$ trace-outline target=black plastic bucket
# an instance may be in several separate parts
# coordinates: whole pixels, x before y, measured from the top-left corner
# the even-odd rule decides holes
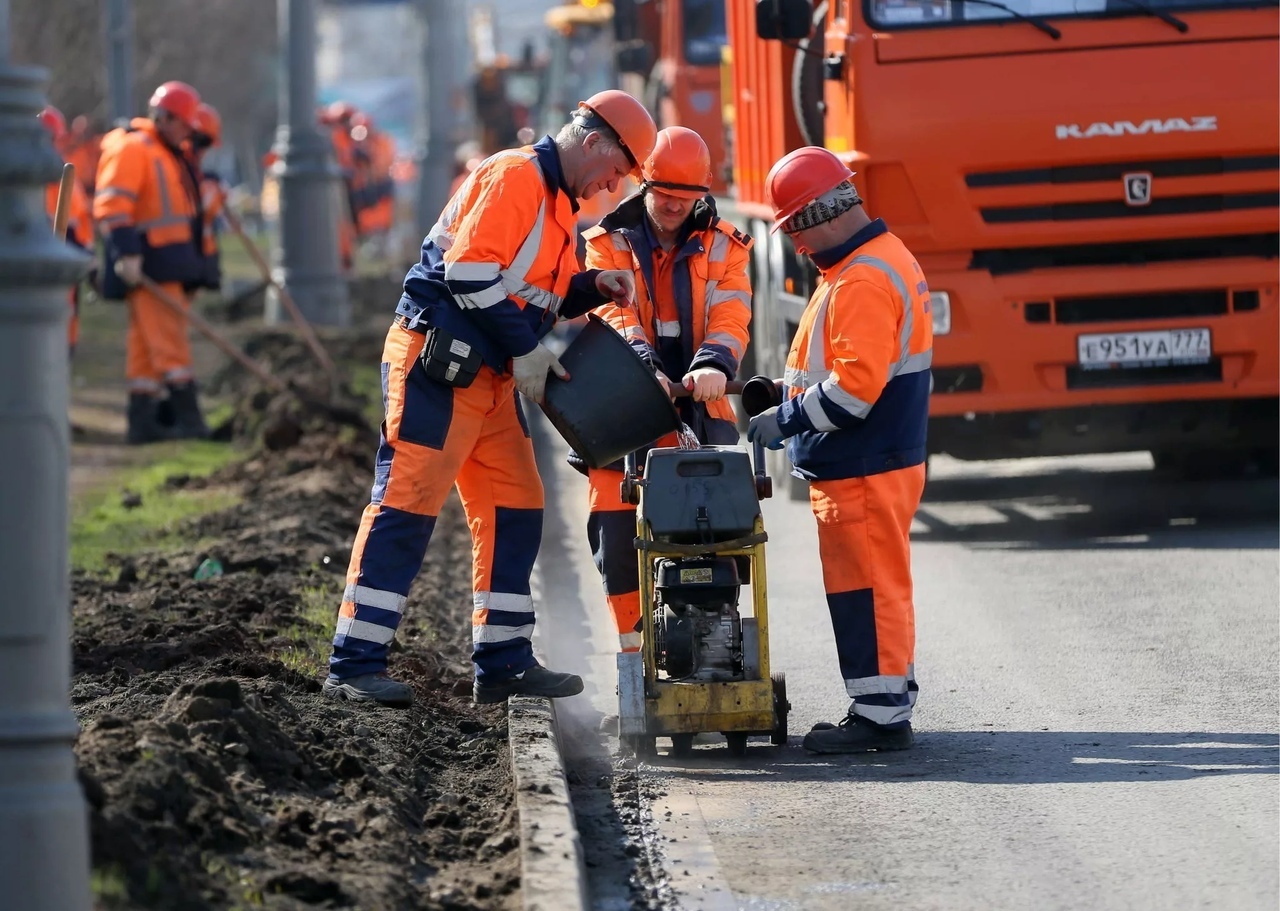
[[[588,314],[588,322],[559,358],[571,378],[566,382],[551,374],[548,378],[542,410],[558,432],[591,468],[601,468],[681,427],[679,415],[650,367],[632,349],[622,336],[595,314]]]

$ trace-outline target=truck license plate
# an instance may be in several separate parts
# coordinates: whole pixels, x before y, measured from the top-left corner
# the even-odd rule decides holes
[[[1209,328],[1192,328],[1151,331],[1087,334],[1077,336],[1078,364],[1087,369],[1123,368],[1205,363],[1212,355],[1211,334]]]

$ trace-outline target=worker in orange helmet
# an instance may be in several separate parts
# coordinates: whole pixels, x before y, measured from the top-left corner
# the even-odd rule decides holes
[[[103,296],[109,300],[127,300],[129,312],[125,374],[129,393],[127,442],[137,444],[169,438],[202,438],[208,431],[199,407],[185,316],[174,312],[141,283],[144,276],[159,285],[165,296],[189,307],[185,288],[203,280],[203,218],[197,176],[184,148],[198,124],[199,93],[187,83],[172,81],[160,85],[150,98],[148,117],[133,119],[127,127],[114,129],[103,140],[92,213],[105,240],[106,261],[103,273]],[[167,391],[175,426],[165,427],[158,417],[159,398]]]
[[[67,243],[88,252],[93,250],[92,222],[88,197],[78,179],[71,182],[65,237]],[[37,114],[39,120],[49,134],[56,149],[64,149],[67,130],[65,117],[57,107],[47,106]],[[69,351],[73,356],[78,339],[80,294],[78,282],[71,290],[69,296],[70,318],[68,326],[68,337]],[[60,182],[55,181],[46,185],[45,196],[45,207],[52,226],[54,222],[60,190]]]
[[[665,388],[682,386],[692,394],[676,401],[682,419],[704,444],[735,445],[740,441],[734,412],[725,395],[727,381],[735,377],[747,345],[751,313],[750,258],[751,238],[718,216],[710,192],[712,176],[709,150],[699,134],[681,126],[661,130],[652,153],[643,164],[641,190],[585,234],[587,268],[623,269],[633,273],[637,293],[634,309],[607,304],[598,311],[652,368]],[[635,551],[636,509],[621,499],[622,463],[590,470],[575,452],[569,462],[588,475],[590,492],[587,534],[624,652],[640,649],[639,579]],[[677,446],[675,434],[653,445]]]
[[[913,742],[911,719],[918,691],[914,670],[915,624],[908,533],[925,484],[927,410],[931,382],[932,334],[929,290],[921,268],[907,248],[880,219],[872,220],[865,212],[850,172],[837,156],[823,148],[805,147],[785,155],[767,174],[765,190],[776,224],[819,269],[821,277],[792,341],[783,382],[785,402],[751,419],[747,437],[775,450],[786,443],[795,474],[809,481],[826,593],[845,690],[853,701],[840,724],[821,723],[806,735],[802,745],[819,754],[909,749]]]
[[[324,690],[329,697],[405,708],[413,701],[410,687],[386,675],[388,652],[440,511],[455,484],[473,534],[473,700],[479,704],[502,702],[512,693],[558,698],[582,692],[582,678],[540,666],[530,646],[535,617],[529,582],[542,534],[543,489],[517,391],[541,405],[549,373],[568,379],[568,373],[542,341],[559,318],[580,315],[610,300],[631,300],[635,287],[630,270],[579,272],[574,246],[577,201],[614,186],[649,156],[657,131],[643,104],[625,93],[609,90],[580,103],[571,123],[531,146],[500,152],[484,160],[453,196],[422,244],[420,262],[410,269],[382,357],[385,418],[376,459],[373,490],[353,547]]]
[[[204,262],[203,278],[199,285],[191,286],[189,290],[201,287],[218,290],[221,286],[219,230],[228,192],[226,184],[217,173],[207,169],[203,164],[208,150],[221,146],[222,122],[219,113],[213,106],[202,102],[197,109],[196,124],[190,140],[191,155],[199,181],[201,205],[203,213],[203,235],[202,254]]]

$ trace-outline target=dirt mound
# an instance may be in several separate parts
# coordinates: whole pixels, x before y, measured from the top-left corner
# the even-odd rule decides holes
[[[193,544],[180,552],[116,558],[109,573],[74,575],[73,706],[85,729],[75,747],[91,812],[93,851],[104,908],[222,909],[233,908],[509,909],[518,906],[518,864],[504,711],[470,705],[470,537],[456,500],[443,511],[391,655],[391,670],[415,689],[415,707],[408,711],[354,709],[322,698],[319,687],[349,551],[372,478],[373,432],[314,415],[295,444],[275,451],[254,437],[244,459],[208,479],[172,478],[169,487],[223,486],[241,493],[239,505],[188,523],[183,532]],[[228,374],[242,388],[239,416],[262,391]],[[285,406],[269,395],[261,414]],[[283,358],[297,352],[282,344]]]

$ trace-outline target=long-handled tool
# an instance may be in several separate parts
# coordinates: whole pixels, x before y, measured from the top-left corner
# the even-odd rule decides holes
[[[274,279],[270,267],[262,253],[245,231],[239,219],[230,208],[224,206],[223,213],[232,232],[239,237],[244,248],[259,270],[264,281],[275,288],[281,302],[299,330],[306,344],[326,374],[332,388],[337,379],[335,366],[307,320],[286,288]]]
[[[264,366],[236,346],[195,311],[185,306],[149,277],[142,275],[140,284],[168,308],[188,320],[193,327],[225,354],[237,361],[248,371],[274,391],[291,395],[304,406],[322,411],[337,422],[357,427],[368,427],[368,422],[358,410],[315,400],[275,376]]]
[[[60,181],[54,220],[54,237],[61,239],[65,237],[70,214],[70,202],[72,194],[72,188],[75,178],[75,166],[70,162],[64,164]]]

